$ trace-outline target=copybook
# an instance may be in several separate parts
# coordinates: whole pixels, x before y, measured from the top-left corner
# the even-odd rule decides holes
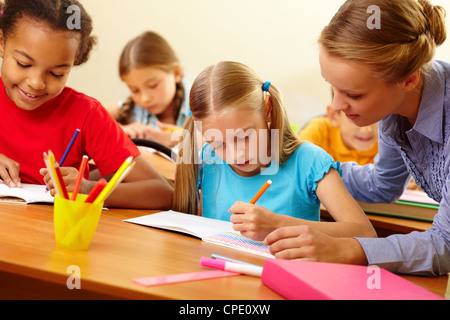
[[[396,202],[387,204],[385,203],[369,203],[359,202],[360,206],[366,213],[411,219],[421,221],[432,222],[436,213],[438,212],[439,207],[439,203],[438,203],[429,197],[422,191],[406,189],[400,198]]]
[[[269,247],[264,245],[262,242],[249,239],[241,235],[240,233],[233,230],[231,222],[182,213],[171,210],[124,220],[126,222],[157,228],[179,232],[196,237],[206,242],[216,244],[267,257],[273,258],[269,251]]]
[[[264,264],[261,280],[268,287],[287,299],[296,300],[382,300],[442,300],[442,298],[403,278],[382,268],[374,266],[365,266],[306,261],[271,259],[267,259]]]
[[[29,203],[53,203],[55,198],[51,196],[50,192],[46,191],[46,185],[39,185],[22,183],[20,188],[11,188],[6,185],[2,183],[0,186],[0,202],[7,202],[18,203],[22,202]]]

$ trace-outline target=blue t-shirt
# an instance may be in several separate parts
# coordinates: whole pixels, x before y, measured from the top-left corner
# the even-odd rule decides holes
[[[320,202],[315,193],[317,184],[331,168],[339,169],[339,164],[334,161],[331,156],[322,149],[310,143],[303,142],[294,152],[285,164],[279,167],[276,173],[268,175],[263,172],[251,177],[243,177],[234,172],[229,165],[216,155],[209,144],[205,144],[202,150],[198,186],[202,193],[202,216],[229,221],[231,215],[227,210],[237,201],[249,202],[268,179],[272,180],[272,184],[259,199],[256,204],[267,208],[275,213],[309,220],[318,221],[320,217]]]

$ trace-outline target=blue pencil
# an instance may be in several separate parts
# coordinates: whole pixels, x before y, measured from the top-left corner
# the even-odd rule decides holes
[[[59,164],[60,168],[64,163],[66,158],[74,143],[80,131],[80,129],[76,129],[76,130],[72,138],[63,155],[61,159],[58,164]],[[46,187],[46,191],[48,191],[48,187]]]
[[[59,165],[60,167],[64,164],[65,160],[73,145],[80,131],[80,129],[76,129],[76,130],[72,138],[63,155],[60,161],[59,160]]]
[[[255,266],[257,265],[246,262],[230,258],[216,254],[212,253],[211,256],[214,259],[219,259],[228,261],[238,263],[249,265]]]

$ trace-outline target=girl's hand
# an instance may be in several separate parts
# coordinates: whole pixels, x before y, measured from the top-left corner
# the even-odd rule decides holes
[[[270,247],[270,252],[278,259],[299,259],[313,261],[340,263],[359,264],[364,265],[368,263],[364,252],[361,246],[357,240],[352,238],[338,238],[329,236],[314,229],[309,226],[303,225],[293,226],[280,228],[269,234],[263,242]]]
[[[179,128],[173,125],[161,124],[165,129],[154,128],[144,124],[138,123],[134,123],[127,125],[121,127],[127,135],[131,138],[145,139],[154,141],[171,148],[178,144],[178,139],[179,135],[172,137],[173,133]]]
[[[158,128],[163,131],[168,131],[173,132],[181,128],[173,124],[165,123],[158,121],[157,124]]]
[[[233,229],[240,232],[243,235],[248,238],[255,240],[262,240],[271,232],[276,229],[278,219],[281,217],[268,209],[261,206],[256,205],[239,201],[237,201],[228,211],[233,214],[230,218],[230,220],[233,224]]]
[[[135,139],[144,139],[151,140],[150,138],[152,134],[152,129],[150,126],[140,123],[136,122],[131,124],[123,125],[121,126],[124,131],[130,138]]]
[[[65,185],[68,192],[73,192],[76,179],[78,175],[78,170],[72,167],[60,167],[61,174]],[[44,177],[44,181],[50,191],[52,196],[55,196],[57,191],[48,171],[46,168],[41,168],[40,172]],[[83,178],[80,186],[79,193],[87,194],[90,191],[87,185],[87,181]]]
[[[20,166],[19,163],[18,163],[2,154],[0,154],[0,183],[4,183],[10,187],[21,187],[21,181],[19,177]]]

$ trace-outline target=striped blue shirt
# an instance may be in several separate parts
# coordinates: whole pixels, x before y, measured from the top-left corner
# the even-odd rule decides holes
[[[394,235],[383,238],[357,238],[365,252],[369,263],[399,273],[426,275],[440,275],[450,272],[450,138],[450,64],[442,61],[434,61],[425,79],[417,120],[412,129],[407,125],[408,121],[400,115],[392,114],[379,122],[379,152],[375,159],[375,163],[363,166],[350,162],[341,164],[342,178],[347,188],[355,199],[365,202],[392,202],[400,196],[412,176],[417,184],[432,198],[441,204],[434,219],[432,228],[423,232],[414,232],[404,235]]]

